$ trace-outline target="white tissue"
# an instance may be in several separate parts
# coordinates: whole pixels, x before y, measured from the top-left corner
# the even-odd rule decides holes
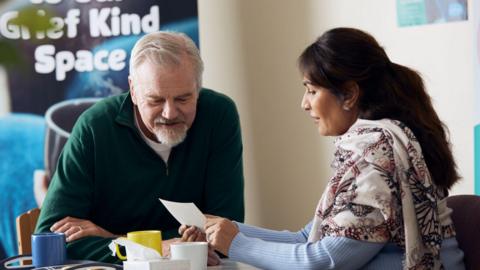
[[[112,252],[112,256],[116,256],[116,251],[115,244],[125,247],[127,252],[127,261],[142,261],[160,259],[164,258],[154,249],[150,248],[129,240],[123,237],[121,237],[116,239],[112,240],[108,247]]]

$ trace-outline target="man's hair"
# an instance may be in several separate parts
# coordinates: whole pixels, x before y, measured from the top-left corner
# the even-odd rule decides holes
[[[193,41],[186,35],[182,33],[161,31],[147,34],[137,41],[131,52],[129,71],[131,77],[136,78],[135,70],[147,60],[159,65],[167,67],[167,68],[179,66],[182,62],[183,58],[186,57],[193,66],[196,77],[197,87],[199,90],[202,86],[203,63],[198,49]]]

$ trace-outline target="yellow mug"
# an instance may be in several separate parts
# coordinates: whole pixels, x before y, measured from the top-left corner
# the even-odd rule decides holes
[[[162,240],[161,231],[157,230],[147,230],[145,231],[136,231],[127,233],[127,239],[131,241],[135,242],[139,244],[153,249],[157,251],[162,256]],[[118,245],[116,245],[116,254],[120,260],[127,260],[127,255],[122,255],[119,249]]]

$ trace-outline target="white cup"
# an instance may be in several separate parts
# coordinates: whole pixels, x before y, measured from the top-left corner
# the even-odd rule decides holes
[[[190,270],[203,270],[207,269],[208,251],[208,242],[180,242],[178,243],[172,243],[170,247],[171,253],[171,260],[190,260]]]

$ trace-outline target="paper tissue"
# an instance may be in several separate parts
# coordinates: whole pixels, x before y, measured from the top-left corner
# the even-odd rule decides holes
[[[139,244],[122,237],[113,240],[109,245],[109,248],[112,252],[112,256],[116,256],[116,245],[124,246],[126,250],[127,254],[127,261],[123,261],[124,270],[190,270],[190,261],[186,260],[171,260],[166,257],[162,257],[157,251],[153,249]]]

